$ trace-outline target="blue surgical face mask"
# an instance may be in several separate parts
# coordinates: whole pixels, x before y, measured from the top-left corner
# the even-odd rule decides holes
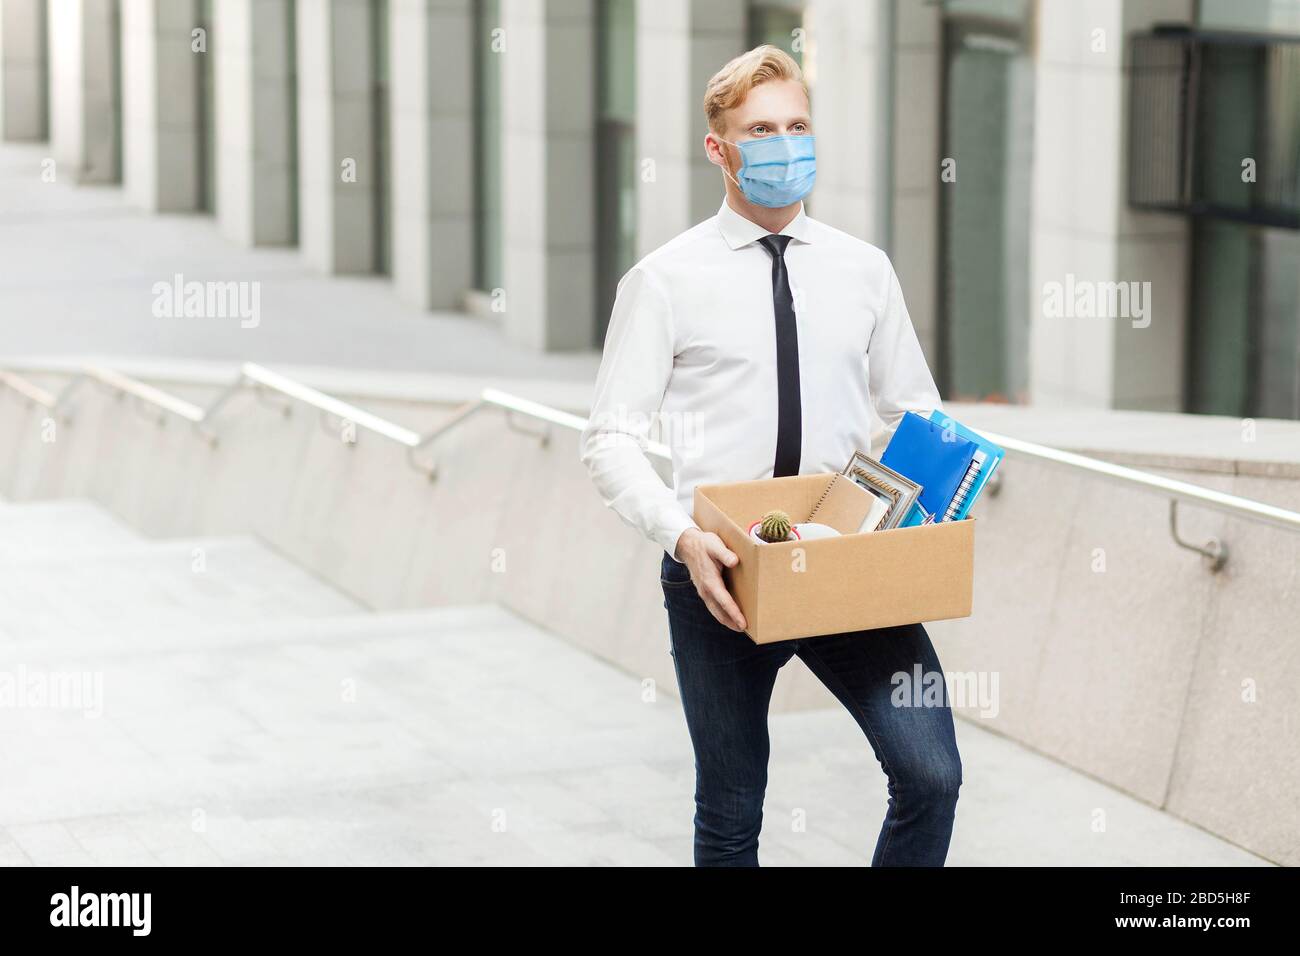
[[[748,200],[757,205],[772,208],[784,207],[800,201],[812,190],[816,176],[816,165],[813,135],[784,135],[754,139],[736,143],[720,140],[736,147],[740,152],[742,164],[733,180]]]

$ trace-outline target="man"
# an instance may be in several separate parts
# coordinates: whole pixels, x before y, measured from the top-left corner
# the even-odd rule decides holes
[[[621,280],[609,327],[590,423],[582,437],[582,457],[607,505],[665,550],[661,574],[675,668],[696,760],[695,864],[756,865],[769,751],[767,711],[778,669],[797,654],[858,721],[888,777],[889,808],[874,852],[873,865],[943,865],[950,838],[962,772],[947,700],[939,707],[896,707],[891,703],[892,675],[942,671],[927,634],[920,624],[756,646],[743,632],[746,622],[720,574],[739,560],[717,536],[697,528],[689,514],[696,484],[839,471],[857,450],[879,450],[907,409],[927,414],[941,405],[888,259],[881,250],[809,218],[801,205],[815,178],[814,140],[807,88],[795,60],[772,46],[762,46],[734,59],[712,78],[706,90],[707,156],[722,170],[725,199],[718,213],[647,256]],[[656,419],[673,455],[674,490],[665,487],[642,450]],[[873,411],[884,426],[872,443]]]

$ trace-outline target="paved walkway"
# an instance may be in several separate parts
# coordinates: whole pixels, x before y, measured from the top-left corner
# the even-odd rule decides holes
[[[248,636],[178,634],[169,648],[117,655],[85,648],[61,659],[61,667],[102,667],[107,686],[103,718],[52,711],[2,711],[5,765],[18,769],[0,793],[0,862],[12,864],[689,864],[692,779],[687,736],[676,700],[641,701],[641,684],[494,608],[463,608],[338,630],[330,623],[281,636],[267,630]],[[966,722],[958,722],[966,773],[951,864],[1232,865],[1258,862],[1250,854]],[[779,865],[857,865],[868,859],[884,806],[884,779],[849,717],[829,711],[773,717],[771,783],[762,843],[764,862]],[[1106,814],[1106,832],[1092,830],[1098,809]]]
[[[412,372],[451,372],[461,375],[487,374],[514,379],[593,381],[598,360],[596,352],[541,354],[509,344],[492,322],[455,313],[422,311],[399,301],[386,277],[327,277],[304,265],[296,249],[247,249],[221,236],[211,216],[147,214],[130,206],[120,188],[42,182],[40,169],[49,147],[5,143],[0,149],[0,313],[5,319],[3,357],[111,356],[240,361]],[[152,312],[155,282],[172,282],[178,272],[187,280],[259,282],[261,322],[254,328],[241,328],[238,318],[156,318]]]
[[[689,864],[691,857],[692,763],[680,704],[663,693],[646,700],[641,682],[494,606],[378,614],[368,612],[249,538],[159,542],[141,538],[83,501],[0,506],[0,605],[0,649],[0,763],[8,769],[0,795],[0,864]],[[957,722],[966,775],[950,861],[954,864],[1254,864],[1260,860],[1234,846],[965,721]],[[885,781],[853,720],[838,710],[772,716],[772,771],[761,854],[769,865],[855,865],[868,861],[885,804]],[[81,698],[15,700],[14,686],[53,688],[55,675],[92,675]]]

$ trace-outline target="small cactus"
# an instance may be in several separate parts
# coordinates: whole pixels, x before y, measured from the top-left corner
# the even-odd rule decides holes
[[[772,543],[785,541],[789,539],[792,524],[788,514],[779,510],[772,510],[763,515],[758,531],[758,537],[765,542]]]

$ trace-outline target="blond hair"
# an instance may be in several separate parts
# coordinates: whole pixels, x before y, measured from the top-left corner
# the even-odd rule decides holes
[[[713,132],[721,132],[725,127],[722,118],[724,113],[742,103],[755,86],[771,80],[794,80],[800,82],[807,96],[808,88],[799,65],[789,54],[772,45],[762,45],[736,57],[721,68],[708,82],[703,103],[709,127]]]

